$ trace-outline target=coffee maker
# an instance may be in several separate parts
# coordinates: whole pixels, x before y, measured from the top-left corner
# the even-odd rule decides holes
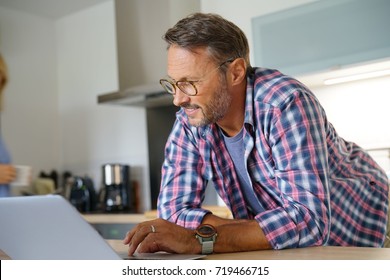
[[[84,213],[93,212],[96,210],[97,202],[97,197],[93,183],[92,179],[87,176],[83,177],[78,176],[68,177],[66,182],[69,193],[69,199],[72,205],[79,211]]]
[[[102,190],[104,194],[103,210],[107,212],[130,212],[134,211],[134,197],[131,184],[130,177],[130,168],[128,165],[116,164],[106,164],[102,166],[103,182],[103,186]]]

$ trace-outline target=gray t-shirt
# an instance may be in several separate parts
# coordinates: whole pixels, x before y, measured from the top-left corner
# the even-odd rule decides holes
[[[247,171],[245,159],[245,155],[243,139],[243,127],[240,132],[236,135],[232,137],[227,136],[221,131],[228,151],[233,160],[236,171],[239,177],[240,184],[241,189],[243,193],[248,206],[249,211],[256,215],[257,214],[264,211],[264,209],[261,205],[254,193],[253,187]]]

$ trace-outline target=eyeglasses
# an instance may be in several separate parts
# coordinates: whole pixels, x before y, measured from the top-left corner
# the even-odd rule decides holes
[[[160,83],[166,92],[172,95],[176,95],[176,90],[177,88],[185,94],[189,96],[193,96],[197,95],[198,91],[196,86],[195,83],[198,83],[210,74],[221,68],[224,64],[233,62],[234,60],[235,59],[230,59],[225,61],[224,61],[211,71],[206,74],[201,78],[195,81],[177,81],[165,79],[160,79]]]

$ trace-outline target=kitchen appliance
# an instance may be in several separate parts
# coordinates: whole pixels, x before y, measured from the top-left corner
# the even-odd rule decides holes
[[[86,176],[84,177],[75,176],[68,179],[68,183],[70,186],[69,200],[76,209],[81,212],[92,212],[96,210],[97,202],[97,197],[93,183],[92,179]]]
[[[104,198],[103,205],[104,211],[109,212],[129,212],[134,211],[134,198],[133,191],[130,180],[130,169],[129,165],[117,164],[106,164],[102,166],[103,180],[103,186],[102,190],[104,194],[103,196]]]

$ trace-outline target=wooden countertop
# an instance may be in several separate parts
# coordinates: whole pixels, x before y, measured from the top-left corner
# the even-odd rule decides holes
[[[249,260],[390,260],[390,248],[374,248],[352,247],[322,246],[316,247],[280,250],[270,250],[236,253],[208,255],[206,259],[215,260],[238,260],[242,259]]]
[[[390,260],[390,248],[377,248],[355,247],[320,246],[322,247],[314,247],[294,249],[276,250],[270,250],[256,251],[222,254],[212,254],[205,257],[206,260]],[[113,247],[115,251],[121,254],[127,252],[127,246],[123,244],[121,240],[106,240]]]
[[[343,247],[326,246],[322,247],[314,247],[294,249],[278,250],[272,250],[256,251],[221,254],[215,254],[209,255],[204,258],[206,260],[390,260],[390,248],[374,248],[352,247]],[[106,240],[112,246],[114,250],[120,254],[126,253],[128,247],[123,244],[121,240]],[[0,250],[0,260],[5,260],[10,259],[4,252]]]
[[[119,214],[111,213],[85,214],[81,215],[90,223],[139,223],[144,221],[151,220],[157,218],[157,210],[151,210],[141,214],[127,214],[117,213]],[[225,218],[232,218],[230,210],[224,206],[204,206],[205,209],[210,210],[214,214],[220,217]]]
[[[128,223],[132,224],[135,223],[137,224],[144,221],[152,219],[150,218],[149,218],[143,214],[82,214],[83,218],[88,222],[92,224],[115,224],[122,223],[126,224]]]
[[[5,253],[0,249],[0,260],[11,260],[11,258]]]

